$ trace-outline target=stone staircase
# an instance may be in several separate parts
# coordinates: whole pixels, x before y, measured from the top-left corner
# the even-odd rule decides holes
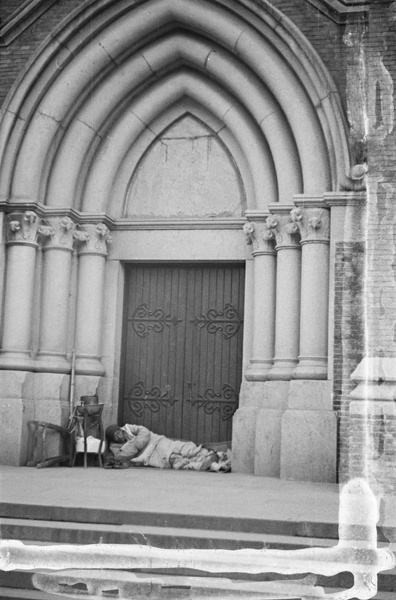
[[[338,533],[337,524],[290,520],[281,521],[249,518],[214,517],[168,513],[80,508],[2,503],[0,507],[1,539],[17,539],[26,543],[49,544],[139,543],[168,548],[220,548],[227,549],[250,548],[264,548],[291,549],[332,546],[337,543]],[[0,599],[24,600],[28,599],[47,600],[57,597],[34,589],[31,572],[0,572]],[[396,570],[380,573],[378,600],[390,600],[396,597]],[[346,572],[330,578],[318,577],[317,584],[323,586],[328,593],[354,585],[352,575]],[[257,576],[230,576],[237,579],[247,578],[253,581],[283,579],[277,573]],[[195,571],[179,570],[175,575],[198,575]],[[379,530],[379,545],[386,543]]]

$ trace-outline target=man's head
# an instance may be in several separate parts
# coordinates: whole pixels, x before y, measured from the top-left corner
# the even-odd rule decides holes
[[[124,443],[127,441],[127,437],[125,431],[124,431],[117,425],[111,425],[106,428],[105,435],[108,442],[109,443]]]

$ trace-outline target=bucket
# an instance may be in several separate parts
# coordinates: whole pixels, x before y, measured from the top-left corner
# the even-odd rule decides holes
[[[80,399],[81,404],[87,406],[87,405],[98,404],[98,395],[88,395],[84,396],[81,396]]]

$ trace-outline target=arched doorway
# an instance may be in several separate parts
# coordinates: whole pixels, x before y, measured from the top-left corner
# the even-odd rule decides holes
[[[106,404],[108,421],[115,418],[118,403],[124,288],[128,263],[246,263],[246,302],[243,359],[245,377],[239,414],[251,414],[247,438],[254,441],[257,398],[266,380],[289,380],[298,361],[299,327],[292,328],[293,345],[284,344],[285,332],[279,325],[279,350],[293,350],[294,356],[278,356],[278,375],[273,371],[275,324],[284,322],[284,305],[275,294],[275,282],[288,277],[278,247],[262,245],[278,235],[282,223],[288,224],[297,194],[302,210],[293,223],[313,222],[312,215],[304,217],[306,208],[327,214],[321,195],[335,189],[349,162],[339,98],[325,68],[305,39],[266,1],[259,10],[254,2],[194,2],[190,0],[150,0],[134,5],[122,2],[86,0],[43,46],[10,95],[1,128],[2,140],[0,191],[12,215],[9,232],[5,286],[5,318],[0,369],[62,378],[70,372],[70,348],[75,347],[80,391],[99,390]],[[325,358],[321,349],[300,368],[300,377],[325,378]],[[296,282],[309,280],[298,240],[292,240]],[[322,347],[326,341],[323,329],[328,309],[325,302],[317,309]],[[16,290],[15,272],[22,260],[30,272]],[[40,293],[35,295],[34,264],[41,262]],[[243,224],[252,224],[245,231],[255,250],[247,259]],[[299,288],[282,292],[285,298],[299,295]],[[39,317],[37,327],[29,324],[33,309]],[[12,319],[17,292],[19,320]],[[39,414],[42,405],[39,392],[34,405]],[[37,242],[46,250],[37,258]],[[270,227],[267,220],[271,213],[275,217]],[[319,258],[326,264],[326,251]]]

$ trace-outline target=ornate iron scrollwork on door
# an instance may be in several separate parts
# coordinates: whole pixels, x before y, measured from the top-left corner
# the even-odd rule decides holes
[[[238,395],[230,385],[226,383],[222,387],[220,392],[216,392],[213,388],[209,388],[202,394],[198,393],[196,397],[193,397],[191,391],[191,384],[187,384],[190,390],[190,396],[188,400],[193,406],[197,404],[197,408],[203,408],[204,413],[208,414],[212,414],[216,411],[220,411],[223,420],[227,420],[232,417],[236,410],[237,409]]]
[[[143,382],[139,380],[131,390],[127,396],[127,400],[131,411],[138,417],[142,417],[146,408],[155,413],[159,411],[161,407],[170,407],[180,400],[169,393],[169,385],[166,386],[164,393],[160,388],[156,386],[148,390],[146,389]]]
[[[149,309],[146,303],[143,303],[135,309],[132,315],[128,320],[132,322],[133,330],[141,337],[146,337],[151,329],[156,333],[160,333],[164,330],[165,326],[169,328],[172,323],[175,327],[178,322],[182,321],[175,316],[172,318],[170,314],[166,315],[163,309],[159,308],[152,310]]]
[[[219,331],[221,331],[225,339],[229,339],[235,335],[238,332],[243,321],[237,309],[228,303],[221,312],[211,308],[207,313],[207,315],[202,315],[191,320],[191,322],[197,325],[202,329],[206,328],[209,333],[214,334]]]

